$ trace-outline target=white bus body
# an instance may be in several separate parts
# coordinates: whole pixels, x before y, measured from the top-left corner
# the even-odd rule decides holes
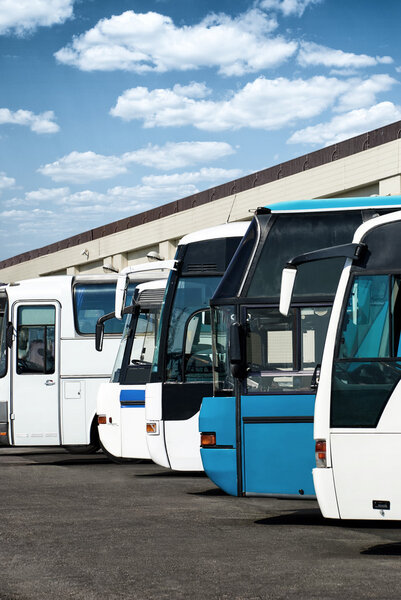
[[[80,446],[98,447],[96,420],[96,398],[99,385],[110,377],[110,373],[121,335],[122,323],[114,319],[106,331],[103,355],[95,353],[94,342],[95,325],[98,317],[114,308],[116,275],[74,276],[61,275],[27,280],[0,286],[1,351],[0,358],[0,445],[25,446],[61,445],[73,450]]]
[[[401,519],[401,485],[398,476],[401,465],[401,348],[400,342],[401,320],[400,292],[401,270],[401,211],[370,220],[358,228],[354,237],[355,244],[366,244],[367,248],[364,259],[356,260],[348,259],[343,270],[336,296],[327,335],[315,408],[314,436],[316,441],[317,467],[312,471],[316,493],[323,517],[339,519]]]
[[[131,459],[150,459],[146,439],[145,416],[145,386],[149,378],[155,345],[160,311],[167,280],[157,280],[138,285],[135,291],[134,302],[138,310],[127,318],[110,381],[101,384],[98,394],[97,405],[99,438],[104,451],[115,461]]]
[[[159,465],[176,470],[203,471],[200,453],[199,413],[202,398],[212,394],[212,355],[209,302],[240,241],[249,226],[249,222],[236,222],[206,229],[187,235],[179,241],[176,257],[175,270],[171,273],[166,290],[159,329],[158,344],[155,353],[150,382],[146,386],[145,414],[146,418],[147,443],[152,460]]]

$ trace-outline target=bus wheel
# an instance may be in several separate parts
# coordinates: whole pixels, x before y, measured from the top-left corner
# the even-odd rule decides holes
[[[141,460],[130,458],[126,458],[115,456],[106,450],[106,449],[101,442],[99,442],[101,450],[106,456],[108,458],[113,462],[119,464],[131,464],[139,462],[141,462]]]

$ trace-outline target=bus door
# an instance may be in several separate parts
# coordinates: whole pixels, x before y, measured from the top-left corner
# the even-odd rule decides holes
[[[400,486],[398,476],[401,452],[401,418],[400,414],[401,384],[401,276],[375,275],[356,276],[351,289],[339,336],[337,353],[333,364],[330,419],[330,436],[331,458],[338,507],[341,518],[374,519],[401,519]]]
[[[60,368],[59,346],[60,328],[60,305],[56,302],[19,302],[13,306],[13,321],[15,325],[16,334],[13,346],[13,360],[11,406],[12,438],[14,445],[60,445],[60,420],[59,416]]]
[[[314,495],[312,469],[314,465],[313,420],[315,392],[310,386],[316,364],[320,361],[330,313],[329,307],[293,308],[288,317],[283,317],[276,307],[259,306],[242,307],[241,322],[246,331],[247,376],[241,383],[242,387],[239,404],[241,436],[242,492],[246,495]]]

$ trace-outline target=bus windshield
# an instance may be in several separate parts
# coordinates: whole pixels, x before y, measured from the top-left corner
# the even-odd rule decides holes
[[[199,381],[212,381],[212,362],[211,331],[209,309],[209,302],[220,280],[220,276],[206,276],[202,277],[182,277],[178,283],[170,313],[167,342],[166,363],[166,382]]]
[[[140,311],[136,319],[134,315],[128,315],[111,377],[111,382],[128,383],[147,383],[154,352],[160,312],[160,307],[149,308],[141,307]],[[136,368],[137,373],[141,381],[136,376],[134,382],[128,374],[128,372]],[[139,367],[144,367],[144,373],[142,377],[139,375]],[[127,372],[122,372],[123,363],[127,363]]]
[[[302,253],[349,242],[352,238],[354,232],[361,222],[361,213],[358,211],[350,213],[327,212],[323,213],[306,213],[295,215],[282,214],[278,215],[266,237],[254,271],[246,285],[247,289],[246,294],[247,298],[268,298],[275,302],[279,300],[282,268],[289,259]],[[329,259],[300,266],[294,293],[294,299],[321,297],[329,299],[334,296],[344,259]]]
[[[401,341],[400,337],[401,327],[401,276],[397,275],[355,275],[347,299],[342,323],[338,333],[336,356],[334,360],[331,413],[331,427],[376,427],[390,394],[401,377]]]

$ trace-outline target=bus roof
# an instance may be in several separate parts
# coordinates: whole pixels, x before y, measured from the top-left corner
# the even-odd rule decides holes
[[[360,197],[338,198],[328,198],[303,200],[281,201],[265,206],[275,213],[283,212],[287,213],[292,212],[296,213],[301,212],[311,212],[323,210],[328,211],[349,210],[356,209],[370,209],[388,207],[401,208],[401,195],[395,195],[393,196],[374,196]]]
[[[185,245],[191,243],[212,239],[216,239],[228,237],[243,237],[250,224],[250,220],[246,221],[228,223],[200,230],[186,235],[179,241],[179,245]]]

